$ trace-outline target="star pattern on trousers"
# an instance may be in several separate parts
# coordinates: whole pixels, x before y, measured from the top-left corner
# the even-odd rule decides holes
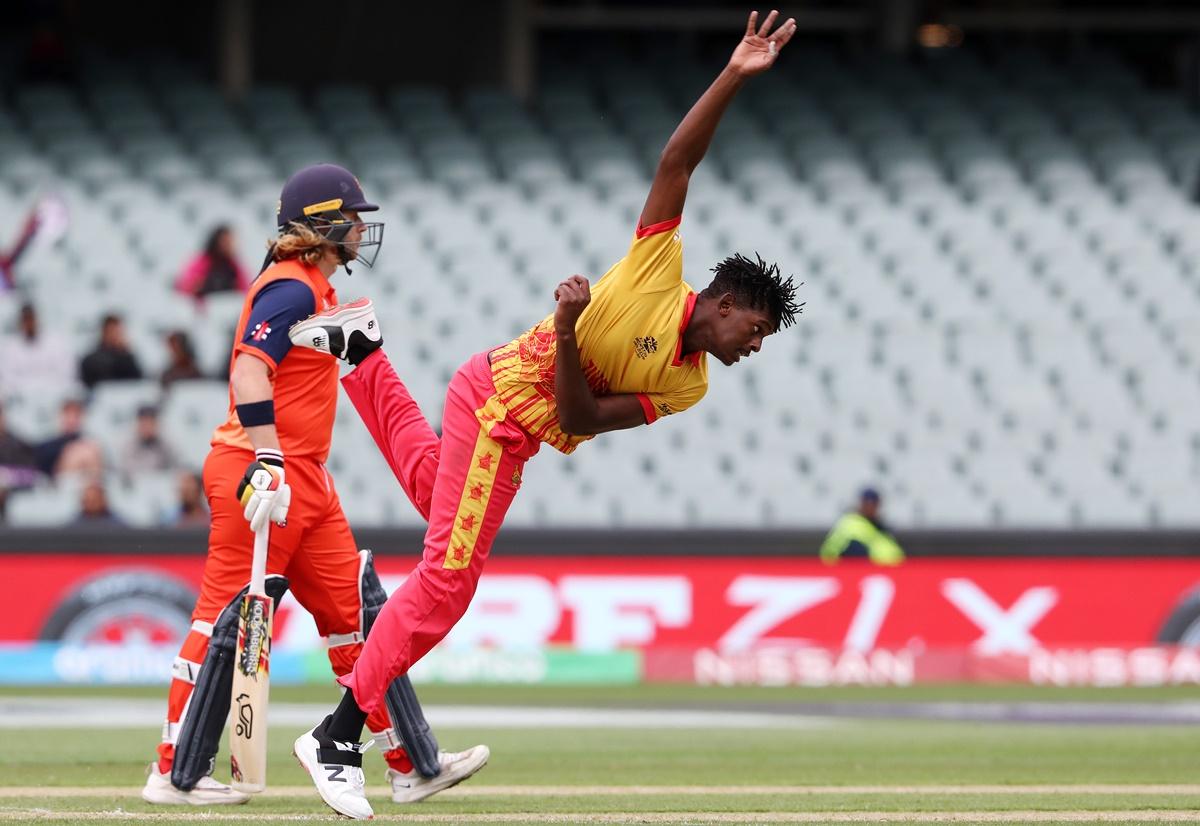
[[[481,483],[473,486],[469,489],[468,494],[469,498],[476,501],[481,501],[484,493],[484,487]]]
[[[477,456],[477,464],[479,469],[486,470],[490,470],[494,458],[494,454],[486,453],[481,455]]]
[[[462,562],[465,558],[466,550],[465,546],[460,544],[452,549],[451,555],[455,562]]]
[[[475,516],[469,513],[468,515],[459,517],[460,525],[460,529],[470,532],[474,530],[475,524]]]

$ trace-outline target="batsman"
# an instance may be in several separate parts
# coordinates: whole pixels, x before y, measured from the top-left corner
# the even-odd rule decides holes
[[[285,183],[278,206],[278,236],[271,241],[266,267],[250,288],[240,316],[230,362],[230,400],[227,420],[215,430],[202,473],[211,516],[208,552],[191,628],[174,663],[163,735],[141,796],[149,803],[169,805],[244,804],[250,796],[211,777],[230,708],[240,603],[248,587],[255,533],[270,527],[264,591],[277,603],[289,587],[326,639],[333,672],[340,677],[350,672],[386,598],[369,551],[359,551],[324,463],[329,452],[338,394],[337,362],[320,353],[292,346],[286,331],[293,323],[338,304],[330,279],[338,269],[354,263],[372,266],[382,240],[383,223],[362,221],[360,215],[379,208],[368,202],[356,177],[339,166],[324,164],[301,169]],[[458,754],[440,751],[407,677],[389,685],[386,703],[369,717],[368,726],[383,755],[395,802],[417,802],[472,775],[488,762],[488,748],[480,745]]]

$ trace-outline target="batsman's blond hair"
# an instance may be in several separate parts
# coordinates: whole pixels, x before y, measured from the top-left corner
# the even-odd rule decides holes
[[[302,223],[292,222],[285,233],[279,237],[268,242],[274,262],[295,259],[312,267],[333,244],[322,237],[310,227]]]

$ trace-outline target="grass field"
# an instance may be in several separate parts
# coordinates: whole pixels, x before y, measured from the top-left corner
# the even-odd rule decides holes
[[[367,769],[378,819],[406,822],[590,823],[866,823],[870,822],[1107,823],[1200,822],[1200,726],[986,722],[904,719],[904,707],[889,719],[855,718],[855,705],[953,703],[972,704],[1038,703],[1176,706],[1200,703],[1196,689],[1074,690],[960,686],[904,689],[732,689],[652,686],[624,688],[426,687],[422,692],[444,747],[454,749],[485,741],[492,749],[491,764],[469,782],[413,807],[390,804],[382,784],[382,761],[368,754]],[[288,752],[300,725],[274,725],[271,734],[270,790],[236,810],[161,810],[143,804],[137,794],[159,732],[153,727],[105,719],[106,702],[132,698],[162,705],[161,689],[4,689],[0,703],[24,696],[95,710],[95,721],[80,729],[23,728],[9,709],[0,732],[0,822],[263,823],[337,819],[322,805]],[[575,726],[504,723],[505,709],[575,708],[584,722]],[[660,709],[642,729],[587,723],[588,709]],[[497,718],[494,727],[451,727],[437,723],[440,710],[450,707],[480,707]],[[332,703],[329,689],[279,687],[272,703]],[[700,723],[667,729],[670,708],[698,711]],[[779,725],[731,726],[746,711],[768,712]],[[837,704],[840,716],[811,717],[812,704]],[[218,778],[228,763],[220,757]]]

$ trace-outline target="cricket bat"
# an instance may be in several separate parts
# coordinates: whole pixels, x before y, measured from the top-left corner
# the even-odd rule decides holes
[[[269,665],[274,602],[265,592],[265,573],[268,550],[270,525],[269,520],[255,535],[249,590],[240,606],[236,655],[232,684],[230,735],[232,787],[246,793],[260,793],[266,788],[267,712],[269,685]]]

